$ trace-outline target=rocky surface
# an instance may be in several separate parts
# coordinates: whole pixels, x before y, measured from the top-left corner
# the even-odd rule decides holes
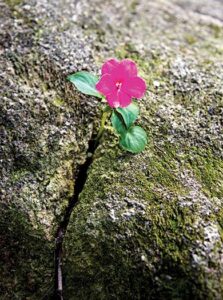
[[[65,42],[63,48],[55,41],[57,37],[55,33],[50,42],[50,37],[39,24],[42,19],[31,15],[32,7],[26,4],[14,5],[10,3],[1,3],[0,48],[1,54],[0,61],[0,91],[1,96],[0,107],[0,118],[1,146],[0,150],[1,168],[1,180],[0,184],[1,194],[0,216],[1,236],[0,240],[1,256],[0,272],[1,274],[0,293],[4,299],[42,299],[43,295],[51,293],[54,287],[54,237],[59,222],[62,218],[69,200],[73,193],[76,170],[78,165],[83,163],[85,159],[85,154],[92,131],[92,121],[95,114],[95,98],[88,101],[76,92],[66,81],[66,75],[70,72],[69,67],[74,71],[82,65],[91,67],[92,54],[88,47],[84,47],[87,43],[78,38],[74,39],[74,34],[70,40],[69,53],[63,54],[66,49]],[[44,31],[48,39],[48,44],[40,38]],[[70,65],[65,59],[65,54],[70,60]]]
[[[108,125],[104,139],[95,154],[79,204],[73,211],[64,243],[64,299],[223,299],[223,244],[222,240],[223,176],[222,146],[223,140],[223,71],[223,1],[175,0],[105,1],[93,0],[89,6],[89,1],[0,1],[0,95],[0,135],[1,183],[0,222],[1,232],[0,245],[1,261],[0,265],[1,279],[0,288],[3,299],[48,299],[53,292],[54,256],[54,240],[56,229],[64,214],[65,208],[75,189],[75,179],[79,165],[84,162],[89,141],[99,120],[98,100],[80,95],[65,79],[67,74],[84,69],[99,73],[101,63],[108,57],[131,58],[137,62],[141,75],[147,81],[148,89],[146,97],[140,101],[141,117],[138,122],[147,130],[150,141],[145,151],[139,155],[126,154],[118,148],[115,134]]]

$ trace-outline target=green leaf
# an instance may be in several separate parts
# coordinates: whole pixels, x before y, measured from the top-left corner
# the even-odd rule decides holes
[[[104,97],[96,90],[96,84],[99,80],[98,77],[88,72],[82,71],[68,76],[67,79],[73,83],[79,91],[85,94],[98,97],[100,98]]]
[[[139,126],[134,126],[130,128],[127,131],[121,135],[120,144],[122,148],[130,152],[134,153],[138,153],[144,150],[147,143],[147,135],[144,129]]]
[[[122,116],[126,126],[128,128],[134,123],[137,118],[139,114],[139,108],[135,103],[131,103],[130,105],[124,108],[118,108],[116,109],[118,113],[120,113]]]
[[[111,119],[112,125],[116,130],[119,134],[122,134],[126,132],[127,130],[126,126],[122,117],[122,115],[120,115],[117,111],[113,110]]]

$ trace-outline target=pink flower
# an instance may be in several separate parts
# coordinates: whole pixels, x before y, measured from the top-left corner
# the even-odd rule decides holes
[[[127,107],[131,102],[132,98],[142,98],[146,90],[146,85],[144,80],[137,75],[137,68],[135,63],[129,59],[125,59],[121,61],[114,59],[110,59],[103,64],[102,69],[102,76],[100,80],[96,85],[96,89],[105,96],[110,106],[115,108],[120,107]]]

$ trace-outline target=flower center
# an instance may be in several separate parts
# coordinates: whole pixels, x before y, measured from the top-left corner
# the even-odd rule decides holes
[[[116,83],[116,87],[118,91],[120,91],[122,84],[123,83],[119,81],[117,82]]]

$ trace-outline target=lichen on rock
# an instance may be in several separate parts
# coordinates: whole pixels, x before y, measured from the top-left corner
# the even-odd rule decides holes
[[[112,33],[108,32],[103,34],[103,43],[107,45],[113,44],[109,53],[120,58],[131,58],[137,62],[141,74],[146,79],[149,91],[146,98],[140,101],[141,117],[138,122],[147,130],[149,137],[149,145],[143,153],[137,156],[123,153],[112,141],[113,137],[106,135],[95,156],[85,188],[80,197],[79,206],[75,208],[69,225],[65,243],[66,247],[66,261],[65,268],[66,296],[73,299],[222,299],[223,268],[222,233],[223,192],[222,151],[222,78],[221,65],[222,55],[217,51],[223,46],[219,37],[222,33],[223,24],[214,18],[197,13],[194,6],[178,1],[179,5],[159,1],[155,3],[140,1],[136,5],[130,21],[120,8],[121,19],[116,12]],[[214,25],[219,27],[218,36],[213,32]],[[106,10],[102,10],[99,19],[103,19]],[[189,33],[194,37],[193,42],[187,38]],[[126,35],[127,42],[121,39]],[[125,22],[130,22],[128,28]],[[118,28],[122,28],[121,35]],[[216,55],[209,55],[215,51]]]
[[[102,62],[108,57],[131,58],[137,62],[140,75],[147,81],[148,89],[146,97],[139,101],[141,116],[138,122],[148,131],[149,143],[146,151],[136,156],[118,149],[116,136],[109,126],[94,156],[93,164],[89,168],[87,182],[72,215],[64,243],[64,299],[223,299],[223,259],[222,246],[223,224],[222,117],[223,101],[222,80],[223,34],[222,5],[219,1],[149,0],[131,1],[80,1],[5,1],[0,3],[0,91],[1,179],[0,222],[1,226],[0,251],[1,296],[6,299],[41,299],[53,293],[54,255],[54,240],[56,229],[63,216],[67,204],[75,189],[75,177],[79,166],[85,161],[88,143],[99,122],[99,107],[97,99],[82,97],[65,79],[68,74],[79,70],[98,71]]]
[[[90,100],[91,114],[86,114],[89,108],[81,103],[87,100],[76,93],[72,86],[66,82],[66,75],[70,72],[70,68],[62,69],[65,65],[59,46],[54,54],[41,41],[42,34],[47,34],[42,25],[29,11],[29,5],[22,1],[0,2],[0,14],[1,22],[0,35],[1,39],[0,46],[0,92],[1,96],[0,107],[0,129],[1,143],[0,147],[1,167],[1,180],[0,184],[1,198],[0,202],[1,254],[0,274],[1,278],[0,293],[4,299],[42,299],[53,293],[54,287],[54,267],[55,235],[59,223],[62,219],[68,203],[74,192],[74,178],[79,165],[85,161],[88,144],[92,132],[96,103],[94,98]],[[89,57],[88,50],[82,52],[84,60],[84,54]],[[73,66],[77,67],[77,61],[73,60]],[[72,40],[72,48],[75,43],[78,51],[78,45]],[[37,7],[34,14],[39,12]]]

